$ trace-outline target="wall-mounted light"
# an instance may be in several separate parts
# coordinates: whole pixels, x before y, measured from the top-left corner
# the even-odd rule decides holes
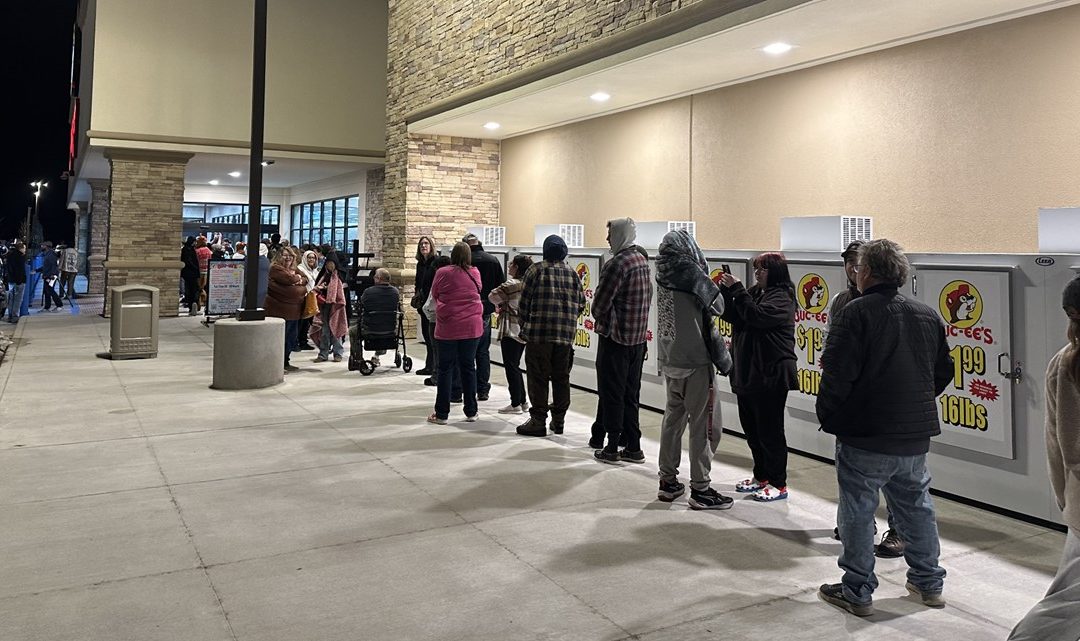
[[[500,124],[496,122],[488,122],[482,126],[488,130],[492,131],[496,130],[500,128]]]
[[[782,42],[776,42],[763,47],[762,50],[766,53],[772,55],[780,55],[788,52],[794,48],[793,45]]]
[[[608,101],[611,97],[609,93],[599,91],[590,95],[590,99],[596,102],[604,102]]]
[[[242,175],[240,171],[232,171],[234,172],[229,172],[229,176],[234,178],[238,178]]]

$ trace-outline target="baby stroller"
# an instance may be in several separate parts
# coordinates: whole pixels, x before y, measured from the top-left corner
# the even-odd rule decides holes
[[[359,322],[350,327],[350,353],[348,367],[350,371],[358,371],[365,376],[372,375],[378,364],[377,355],[370,359],[364,359],[363,350],[373,351],[394,350],[394,366],[402,368],[406,374],[412,370],[412,359],[407,355],[403,324],[403,313],[399,310],[365,310],[360,306]]]

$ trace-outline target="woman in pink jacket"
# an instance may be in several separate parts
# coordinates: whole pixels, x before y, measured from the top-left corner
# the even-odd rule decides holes
[[[475,360],[478,343],[483,333],[481,290],[481,278],[478,270],[471,265],[471,247],[463,242],[458,242],[451,251],[451,264],[437,271],[430,292],[436,307],[435,337],[438,347],[437,396],[434,411],[428,418],[429,423],[445,424],[449,414],[451,388],[455,364],[459,369],[462,381],[466,421],[472,422],[477,419],[476,378]]]

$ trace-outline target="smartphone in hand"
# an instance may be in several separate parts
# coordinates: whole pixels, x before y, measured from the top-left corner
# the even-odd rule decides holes
[[[731,272],[730,266],[727,264],[721,264],[721,269],[723,273],[730,274]]]

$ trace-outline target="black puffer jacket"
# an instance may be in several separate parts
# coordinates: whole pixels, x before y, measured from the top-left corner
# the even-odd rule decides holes
[[[481,244],[471,246],[471,257],[472,265],[478,269],[481,277],[481,299],[483,303],[483,316],[489,316],[495,311],[495,305],[489,301],[488,294],[495,288],[503,284],[506,280],[503,268],[499,260],[484,250]]]
[[[879,285],[870,288],[859,298],[852,301],[831,321],[829,335],[821,361],[823,372],[816,408],[822,431],[838,436],[839,441],[859,448],[887,454],[910,455],[926,453],[930,438],[940,433],[936,396],[943,392],[953,376],[953,365],[942,321],[929,306],[900,294],[895,286]]]
[[[737,394],[751,393],[785,389],[797,389],[794,323],[796,302],[792,291],[782,286],[773,286],[765,289],[755,286],[748,291],[740,281],[729,287],[721,288],[725,302],[725,310],[722,317],[733,325],[732,352],[733,366],[730,376],[732,390]]]

